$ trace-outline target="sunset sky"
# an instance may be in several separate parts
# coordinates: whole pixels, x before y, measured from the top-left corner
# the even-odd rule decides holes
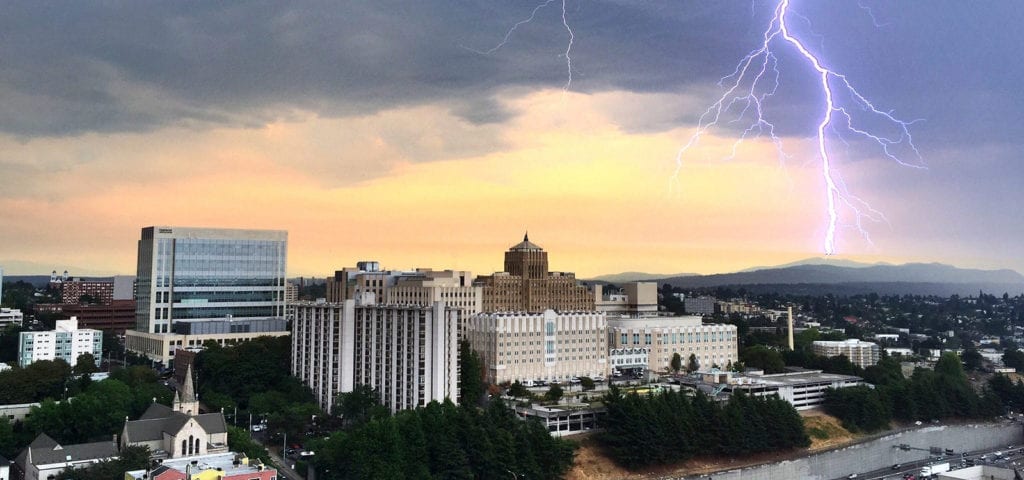
[[[788,156],[782,159],[768,137],[749,138],[730,152],[751,117],[712,128],[686,155],[676,178],[676,154],[693,134],[700,115],[724,92],[717,82],[759,43],[776,2],[565,0],[565,19],[573,33],[569,86],[561,0],[551,2],[493,48],[543,1],[424,0],[381,2],[189,2],[71,3],[11,2],[0,4],[0,237],[0,264],[7,274],[38,274],[67,269],[73,274],[134,274],[140,228],[151,225],[282,229],[289,232],[289,275],[322,276],[360,260],[379,260],[384,268],[455,268],[483,274],[502,269],[502,253],[527,231],[550,255],[551,267],[584,277],[624,271],[717,273],[822,256],[826,197],[813,137],[823,104],[813,71],[779,43],[779,90],[764,105]],[[837,257],[870,262],[939,262],[973,268],[1024,268],[1024,162],[1020,161],[1024,136],[1024,54],[1024,2],[793,0],[791,26],[828,67],[841,73],[880,109],[909,121],[924,169],[900,166],[860,136],[830,132],[830,153],[847,189],[888,220],[863,224],[872,241],[857,233],[849,210],[841,211]]]

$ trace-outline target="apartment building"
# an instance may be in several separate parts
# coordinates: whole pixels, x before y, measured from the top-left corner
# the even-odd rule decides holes
[[[814,341],[812,344],[812,352],[816,355],[831,357],[844,355],[854,364],[864,368],[877,364],[880,357],[880,348],[877,344],[870,342],[866,342],[856,339],[850,339],[841,341]]]
[[[98,330],[78,328],[78,319],[74,317],[66,320],[58,320],[53,331],[29,331],[20,333],[19,352],[19,366],[24,367],[36,361],[62,359],[74,367],[79,355],[86,353],[92,354],[98,367],[102,357],[102,332]]]
[[[539,380],[550,381],[568,381],[575,377],[603,377],[608,375],[607,321],[603,312],[559,312],[549,309],[541,313],[511,312],[494,312],[475,315],[466,322],[464,333],[472,349],[479,354],[486,368],[487,380],[493,384],[518,381],[526,382]]]
[[[300,302],[295,304],[295,316],[292,326],[293,357],[292,374],[309,386],[323,409],[330,411],[340,393],[352,391],[356,385],[370,385],[379,393],[382,404],[395,411],[423,406],[432,401],[458,400],[458,333],[461,311],[438,301],[429,306],[376,304],[373,293],[368,293],[357,299],[349,299],[340,303],[318,302]]]

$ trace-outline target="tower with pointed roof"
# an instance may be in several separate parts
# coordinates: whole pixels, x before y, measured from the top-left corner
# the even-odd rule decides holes
[[[504,267],[506,272],[512,275],[520,276],[525,279],[539,279],[546,278],[548,273],[548,262],[547,253],[539,246],[529,241],[528,234],[524,234],[523,241],[510,248],[505,254]]]
[[[591,311],[595,310],[593,297],[584,286],[577,285],[575,274],[568,272],[549,272],[548,254],[540,246],[530,241],[527,232],[521,242],[509,248],[504,254],[504,271],[487,276],[479,276],[474,283],[483,286],[483,312],[531,312],[535,313],[550,309],[557,311]]]
[[[192,367],[190,363],[187,368],[184,382],[179,390],[181,395],[176,390],[172,407],[174,411],[184,413],[188,415],[195,415],[199,413],[199,403],[194,390]]]

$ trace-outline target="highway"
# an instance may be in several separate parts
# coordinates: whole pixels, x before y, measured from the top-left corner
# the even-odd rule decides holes
[[[1024,465],[1024,446],[1013,445],[995,449],[967,452],[956,452],[952,455],[934,455],[930,458],[912,462],[905,462],[897,468],[890,467],[856,474],[856,477],[837,477],[836,480],[855,478],[859,480],[876,480],[889,479],[898,480],[911,477],[907,476],[912,474],[916,480],[923,466],[934,464],[949,463],[952,470],[960,468],[962,463],[972,461],[977,465],[993,465],[1005,468],[1019,468],[1020,465]],[[996,453],[1002,454],[997,457]]]

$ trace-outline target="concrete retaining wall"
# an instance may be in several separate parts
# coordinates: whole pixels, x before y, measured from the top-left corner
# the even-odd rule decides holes
[[[951,448],[958,452],[1000,448],[1010,444],[1021,445],[1024,441],[1024,427],[1014,422],[993,424],[948,426],[944,425],[924,427],[884,436],[877,439],[788,461],[748,468],[719,472],[704,476],[678,477],[684,479],[747,480],[790,480],[799,479],[822,480],[841,478],[853,473],[859,473],[887,467],[897,463],[905,463],[929,458],[928,452],[915,450],[904,451],[894,447],[900,444],[907,444],[913,447],[926,448],[932,447]]]

